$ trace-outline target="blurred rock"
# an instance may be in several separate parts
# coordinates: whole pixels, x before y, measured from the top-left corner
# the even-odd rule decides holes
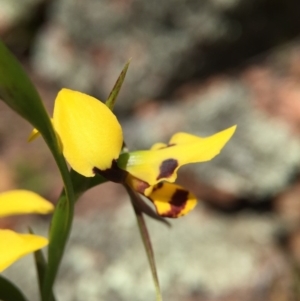
[[[251,296],[256,300],[267,300],[266,296],[272,287],[274,279],[285,276],[286,267],[272,244],[274,233],[278,226],[277,221],[270,215],[260,216],[245,212],[233,218],[215,214],[205,210],[199,205],[197,210],[185,218],[172,221],[172,228],[170,229],[159,223],[147,220],[155,252],[159,275],[164,296],[166,300],[216,300],[213,296],[219,296],[217,300],[250,300],[242,296]],[[132,301],[147,300],[153,300],[155,293],[146,257],[139,235],[134,215],[127,198],[120,199],[128,203],[111,210],[104,210],[99,207],[94,209],[89,215],[75,219],[73,230],[57,283],[56,290],[59,299],[67,301],[90,300],[128,300]],[[32,284],[33,271],[25,264],[25,259],[5,271],[5,275],[13,278],[25,291],[30,300],[36,301],[35,289]],[[233,298],[235,291],[244,292],[238,299]],[[20,268],[27,271],[26,278],[22,273],[18,272]],[[227,294],[232,295],[232,299],[226,299]],[[41,227],[38,223],[33,229]],[[45,231],[40,229],[39,233]]]
[[[21,1],[15,0],[1,0],[0,3],[0,34],[6,33],[10,30],[15,26],[19,24],[19,22],[30,17],[31,15],[31,9],[44,0],[26,0],[19,2]]]
[[[125,1],[89,0],[83,1],[59,0],[54,2],[50,11],[48,23],[41,31],[35,48],[33,62],[36,70],[46,78],[56,82],[60,85],[91,93],[103,100],[107,97],[120,71],[127,60],[132,56],[133,60],[122,93],[122,102],[118,102],[117,109],[128,112],[135,103],[168,95],[181,83],[196,77],[203,77],[210,73],[233,67],[251,57],[298,34],[300,22],[297,12],[300,5],[299,0],[291,0],[288,4],[281,1],[257,0],[216,0],[190,1],[174,0],[164,1],[131,0]]]
[[[277,214],[285,221],[285,223],[291,227],[298,227],[300,219],[300,202],[299,198],[300,194],[300,184],[298,179],[298,183],[296,183],[291,187],[290,187],[277,196],[274,201],[274,209]]]
[[[14,178],[12,170],[9,167],[4,161],[0,160],[0,192],[3,192],[12,189],[14,186]]]
[[[23,55],[30,48],[32,43],[33,37],[43,17],[43,8],[47,1],[48,0],[24,0],[20,1],[16,0],[0,0],[0,37],[15,53],[19,55]]]
[[[254,63],[245,68],[242,73],[242,77],[251,90],[252,97],[252,101],[259,110],[264,112],[287,125],[292,131],[292,132],[298,136],[300,132],[300,106],[299,102],[300,94],[300,41],[299,39],[294,42],[278,48],[269,53],[265,58],[260,60],[260,63]]]
[[[218,157],[207,163],[194,165],[187,170],[192,171],[195,178],[208,185],[233,194],[238,198],[261,199],[276,194],[285,188],[299,167],[300,161],[300,142],[292,133],[287,125],[258,110],[252,102],[252,91],[248,85],[237,78],[218,78],[196,88],[190,93],[186,93],[179,100],[163,104],[154,108],[146,113],[138,114],[134,119],[124,122],[125,138],[128,146],[132,149],[143,149],[148,148],[157,141],[167,142],[173,133],[183,131],[202,136],[210,135],[237,123],[237,131]]]

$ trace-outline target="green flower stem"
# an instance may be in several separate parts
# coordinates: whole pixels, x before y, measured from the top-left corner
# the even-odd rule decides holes
[[[50,123],[51,128],[50,132],[53,132],[55,138],[49,139],[42,131],[41,133],[45,141],[53,155],[63,180],[65,193],[64,197],[60,198],[55,208],[50,227],[49,235],[48,258],[48,263],[45,274],[44,281],[42,288],[42,301],[50,301],[52,296],[52,290],[56,277],[64,252],[65,246],[69,237],[73,219],[74,211],[75,197],[72,183],[68,167],[59,147],[57,139],[52,127],[52,124]]]
[[[71,180],[70,181],[69,172],[67,168],[67,175],[66,171],[62,169],[61,172],[64,182],[65,191],[65,195],[60,198],[55,210],[54,213],[51,224],[49,236],[48,257],[48,264],[46,272],[42,289],[42,301],[50,301],[51,294],[53,285],[59,268],[60,263],[64,253],[65,246],[69,237],[73,219],[74,211],[75,198]]]
[[[75,198],[71,180],[68,168],[59,146],[56,135],[49,117],[37,91],[29,78],[18,61],[0,40],[0,97],[7,105],[33,125],[41,134],[52,153],[59,169],[64,183],[65,197],[60,199],[55,209],[50,229],[50,239],[48,251],[48,264],[45,275],[42,291],[42,301],[49,301],[51,296],[52,289],[57,273],[64,251],[71,227],[73,218]]]
[[[41,296],[42,298],[42,288],[44,281],[47,265],[47,263],[43,253],[42,250],[38,250],[34,252],[34,257],[36,269],[37,271],[39,288]],[[52,290],[51,292],[50,301],[56,301],[56,300]],[[32,234],[34,234],[31,228],[29,228],[29,232]]]

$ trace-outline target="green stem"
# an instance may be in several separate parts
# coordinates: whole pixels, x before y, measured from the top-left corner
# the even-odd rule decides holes
[[[75,199],[73,187],[68,169],[64,158],[53,152],[56,161],[60,171],[64,184],[65,195],[59,198],[58,204],[56,206],[51,223],[49,236],[48,257],[48,263],[45,275],[42,291],[42,301],[51,301],[51,293],[61,261],[63,257],[65,247],[68,240],[73,220]]]

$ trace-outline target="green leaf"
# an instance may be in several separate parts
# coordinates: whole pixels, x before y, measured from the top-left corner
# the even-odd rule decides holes
[[[52,289],[58,270],[61,260],[63,256],[66,243],[68,239],[71,228],[74,212],[74,207],[75,199],[74,194],[72,189],[72,185],[71,181],[65,185],[65,192],[64,196],[60,198],[57,205],[52,219],[49,236],[48,257],[48,265],[44,279],[44,282],[42,290],[42,300],[47,301],[51,300],[51,293]]]
[[[20,115],[32,124],[44,137],[47,142],[53,144],[57,147],[57,142],[49,117],[39,96],[35,88],[19,63],[0,40],[0,98],[9,106]]]
[[[46,301],[50,300],[52,289],[70,232],[74,213],[74,196],[72,184],[68,168],[59,146],[58,142],[49,117],[39,96],[35,88],[26,74],[18,62],[0,40],[0,98],[15,111],[28,121],[40,132],[54,157],[61,174],[64,183],[65,191],[65,197],[60,199],[56,207],[53,217],[50,229],[50,240],[48,250],[48,266],[46,270],[42,294],[42,300]]]
[[[138,208],[141,212],[154,219],[165,224],[166,226],[171,227],[171,224],[164,218],[159,215],[146,203],[141,198],[141,197],[131,190],[130,191],[131,196],[131,200],[134,204],[134,206]]]
[[[43,285],[47,269],[47,264],[44,256],[42,251],[40,250],[39,250],[34,253],[34,254],[36,269],[38,274],[39,286],[41,295],[42,297],[42,293]],[[52,301],[56,301],[55,297],[52,290],[51,289],[49,301],[50,300]]]
[[[123,83],[129,66],[131,59],[130,59],[125,65],[118,78],[105,104],[109,107],[112,112],[113,110],[116,99],[119,93]]]
[[[145,221],[143,215],[142,211],[140,209],[136,204],[135,198],[137,197],[135,192],[131,190],[130,186],[124,185],[130,197],[131,202],[136,216],[138,225],[142,240],[143,244],[145,248],[153,279],[156,292],[156,301],[162,301],[162,296],[160,288],[158,276],[156,266],[154,254],[150,238]]]
[[[34,256],[35,264],[38,276],[38,281],[40,293],[42,296],[42,289],[46,272],[47,267],[47,263],[43,253],[42,250],[38,250],[34,252]],[[52,301],[56,301],[56,300],[52,291],[50,300]],[[29,232],[32,234],[34,234],[33,230],[30,228],[29,227]]]
[[[1,276],[0,277],[0,300],[3,301],[28,301],[28,300],[20,290],[20,289],[7,279],[5,277]]]

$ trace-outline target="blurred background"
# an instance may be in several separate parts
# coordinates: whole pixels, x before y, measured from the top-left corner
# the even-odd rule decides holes
[[[85,92],[102,100],[106,99],[126,61],[133,58],[115,109],[124,130],[125,139],[130,149],[144,149],[159,141],[166,142],[177,130],[205,136],[237,124],[237,132],[219,156],[211,162],[185,167],[180,170],[178,182],[193,191],[199,199],[198,207],[187,216],[173,221],[170,229],[159,223],[147,220],[156,255],[158,271],[165,300],[204,301],[275,301],[300,300],[300,56],[300,0],[151,0],[0,0],[0,36],[22,63],[38,89],[51,116],[55,97],[60,88],[65,87]],[[127,301],[154,300],[155,295],[149,268],[129,201],[121,186],[109,183],[87,192],[77,205],[74,227],[56,286],[58,299],[66,301],[98,300]],[[25,141],[32,127],[0,102],[0,191],[17,187],[34,190],[54,202],[61,191],[61,181],[53,160],[41,138],[28,145]],[[28,256],[7,270],[5,275],[16,281],[32,301],[38,300],[32,258]],[[26,231],[29,223],[38,233],[46,233],[49,219],[44,217],[19,217],[1,220],[1,227],[13,227]]]

